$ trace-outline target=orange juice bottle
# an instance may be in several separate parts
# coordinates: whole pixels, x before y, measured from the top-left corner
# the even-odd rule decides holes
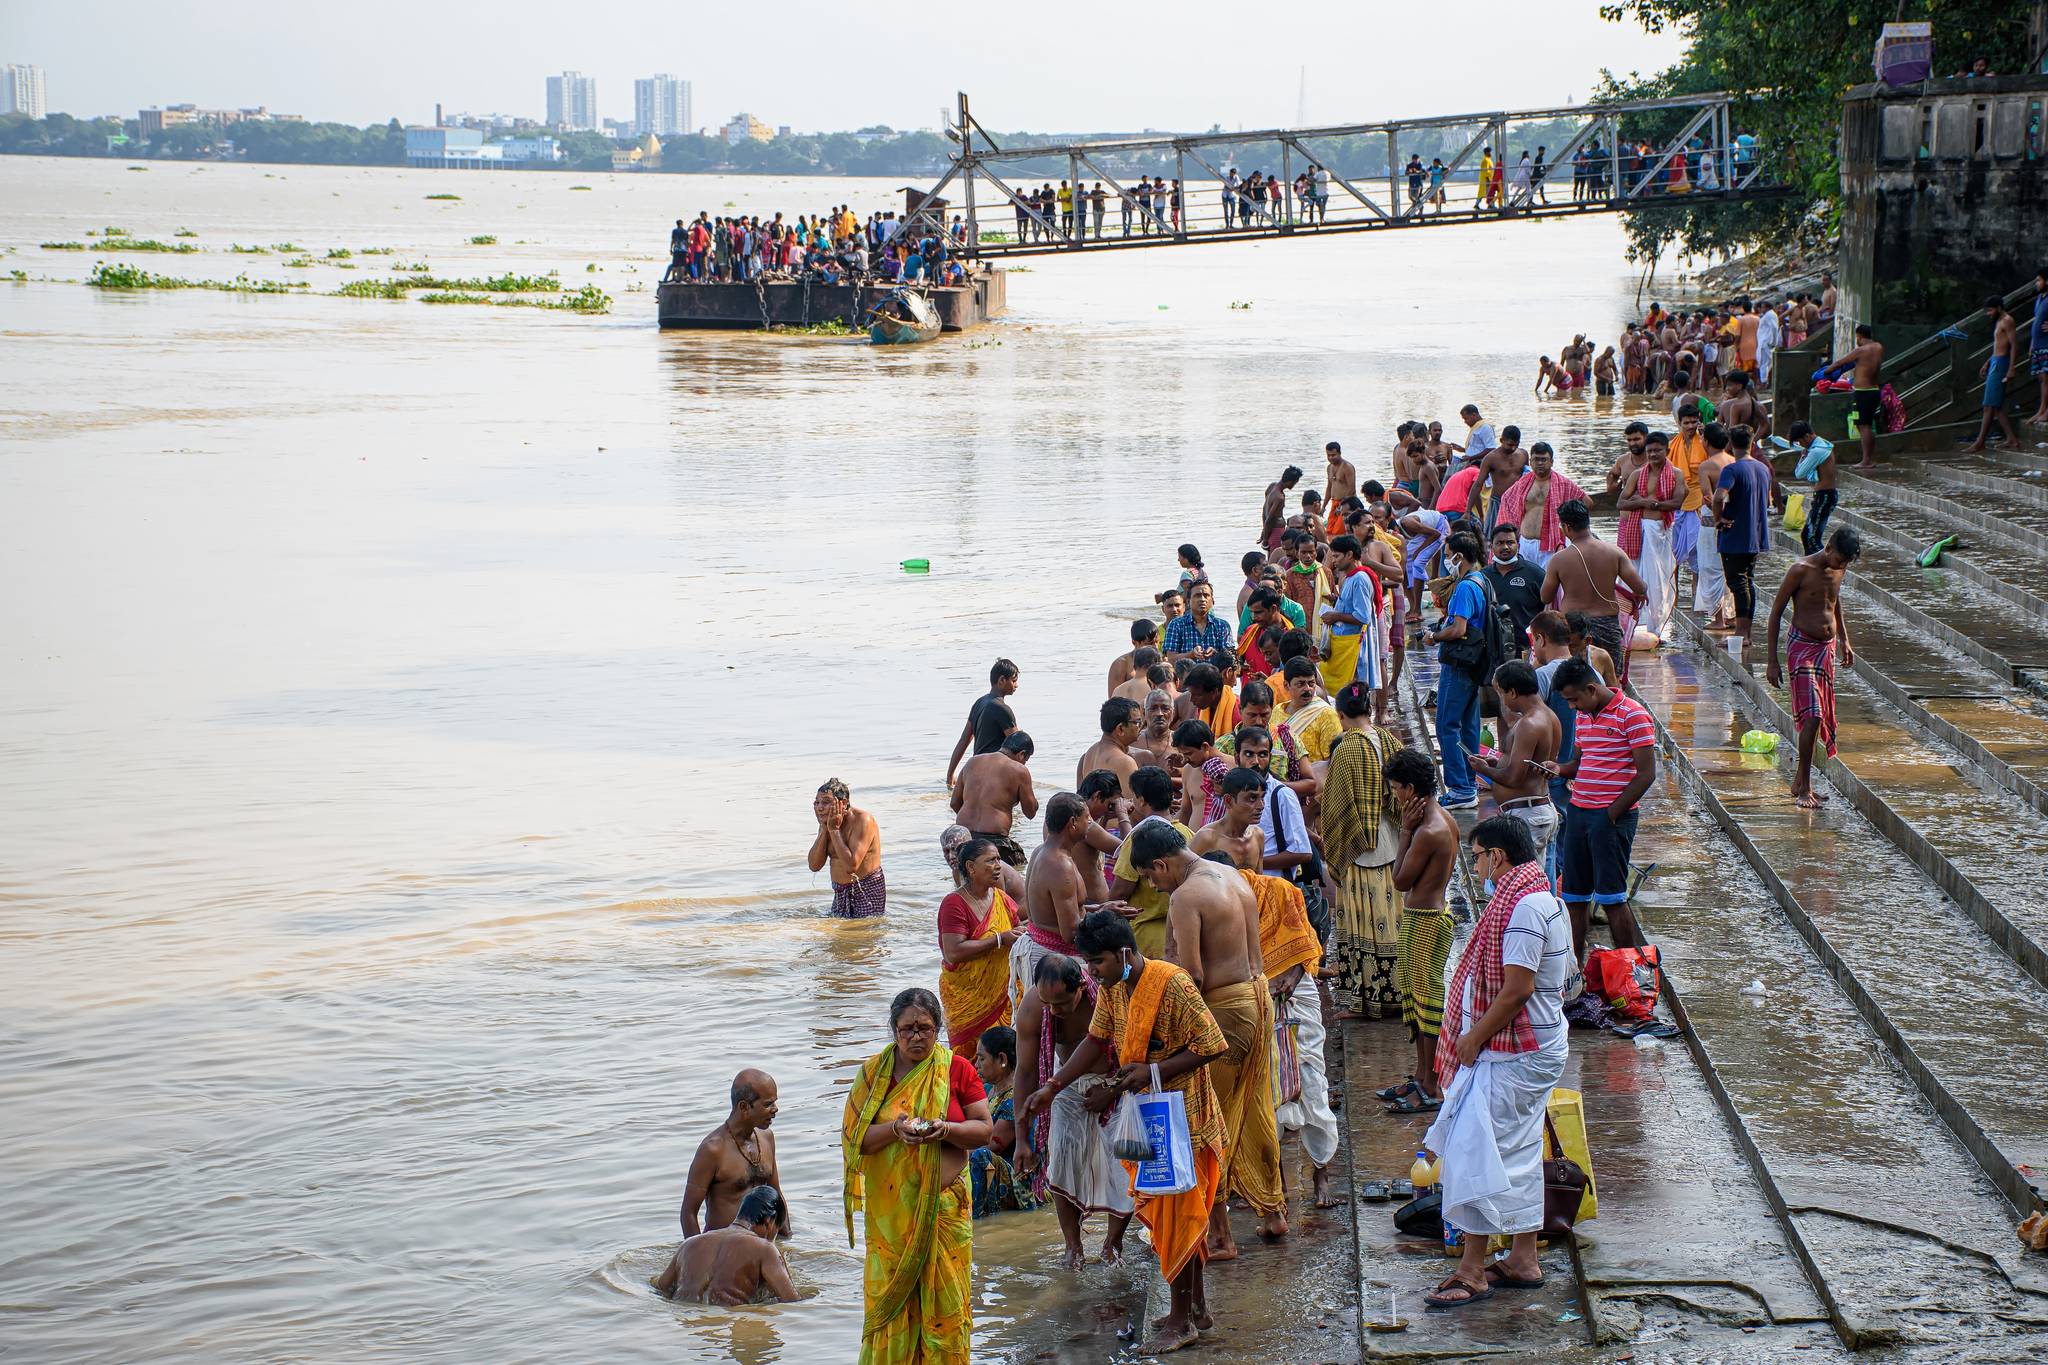
[[[1440,1175],[1440,1159],[1431,1157],[1425,1149],[1418,1150],[1410,1170],[1410,1179],[1415,1189],[1419,1193],[1436,1185]]]

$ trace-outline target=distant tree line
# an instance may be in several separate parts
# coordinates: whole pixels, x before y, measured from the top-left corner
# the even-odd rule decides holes
[[[186,160],[217,158],[231,145],[233,159],[267,163],[342,165],[404,165],[404,127],[396,119],[360,128],[341,123],[248,121],[222,128],[209,124],[174,125],[144,145],[136,120],[84,120],[56,113],[37,121],[20,114],[0,117],[0,154],[63,155]],[[955,146],[943,133],[877,128],[851,132],[794,134],[763,142],[746,139],[729,146],[722,137],[693,134],[663,138],[661,172],[679,173],[796,174],[931,178],[943,173]],[[1312,147],[1318,159],[1346,178],[1387,176],[1384,135],[1324,139]],[[555,133],[564,153],[557,170],[609,170],[613,152],[633,144],[593,132]],[[1411,153],[1451,160],[1479,129],[1426,129],[1405,136],[1397,152],[1402,161]],[[1106,172],[1121,179],[1175,173],[1171,151],[1096,157]],[[1514,126],[1510,142],[1512,155],[1544,145],[1555,151],[1576,132],[1582,120],[1560,119],[1548,124]],[[1277,153],[1270,143],[1204,149],[1214,164],[1279,174]],[[998,166],[1002,177],[1032,182],[1066,177],[1069,168],[1061,158]],[[999,145],[1035,145],[1117,137],[1127,133],[997,133]],[[1190,180],[1208,176],[1192,156],[1185,163]],[[127,144],[109,144],[125,133]]]

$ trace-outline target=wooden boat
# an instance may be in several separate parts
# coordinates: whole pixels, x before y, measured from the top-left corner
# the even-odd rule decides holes
[[[879,345],[927,342],[940,334],[942,324],[936,309],[928,299],[913,290],[898,288],[893,290],[872,310],[869,331],[872,344]]]

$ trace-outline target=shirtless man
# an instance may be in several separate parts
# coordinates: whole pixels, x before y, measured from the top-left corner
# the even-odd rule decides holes
[[[1044,1153],[1035,1149],[1036,1122],[1018,1122],[1014,1169],[1027,1177],[1045,1162],[1065,1249],[1065,1267],[1078,1272],[1086,1262],[1081,1229],[1090,1207],[1108,1207],[1108,1228],[1100,1255],[1106,1265],[1120,1260],[1124,1235],[1133,1211],[1127,1175],[1111,1155],[1103,1128],[1079,1104],[1090,1087],[1084,1082],[1052,1105]],[[1017,1088],[1031,1093],[1042,1087],[1086,1037],[1094,1008],[1094,994],[1086,988],[1085,970],[1077,959],[1050,957],[1041,960],[1014,1011],[1017,1046]],[[1053,1057],[1040,1057],[1040,1041],[1047,1013],[1052,1017]]]
[[[1163,688],[1154,688],[1144,699],[1144,725],[1130,746],[1132,755],[1141,764],[1165,768],[1174,752],[1171,740],[1175,707],[1175,698]]]
[[[1189,845],[1198,856],[1221,850],[1239,868],[1254,872],[1263,871],[1264,836],[1258,822],[1265,802],[1266,774],[1253,768],[1240,766],[1229,773],[1223,783],[1224,809],[1222,818],[1197,829]]]
[[[772,1242],[780,1227],[786,1234],[788,1211],[778,1188],[763,1184],[746,1191],[737,1204],[737,1215],[730,1225],[685,1239],[653,1285],[665,1298],[730,1307],[774,1299],[788,1304],[799,1297]]]
[[[843,918],[866,918],[886,911],[886,887],[880,866],[878,823],[871,814],[851,806],[849,788],[836,777],[821,785],[814,797],[814,812],[819,828],[807,855],[808,868],[815,873],[829,865],[833,890],[832,915]]]
[[[1597,396],[1615,396],[1617,389],[1617,366],[1615,346],[1607,345],[1593,365],[1594,388]]]
[[[1452,917],[1446,906],[1445,892],[1456,865],[1459,832],[1453,817],[1437,803],[1437,770],[1431,757],[1413,748],[1404,748],[1388,761],[1384,772],[1391,796],[1404,814],[1394,873],[1395,888],[1405,896],[1399,933],[1395,980],[1401,999],[1402,1015],[1416,1047],[1416,1068],[1409,1085],[1390,1086],[1391,1113],[1414,1113],[1436,1110],[1442,1102],[1436,1079],[1435,1052],[1442,1019],[1445,966],[1452,937]]]
[[[1128,796],[1128,778],[1141,763],[1129,752],[1143,726],[1141,707],[1134,701],[1119,697],[1106,700],[1099,709],[1100,739],[1085,752],[1077,766],[1076,787],[1089,772],[1106,768],[1115,773]]]
[[[702,1140],[691,1162],[680,1212],[681,1227],[685,1239],[732,1224],[743,1198],[752,1188],[765,1187],[781,1191],[774,1135],[769,1130],[779,1108],[776,1082],[763,1071],[747,1069],[735,1076],[730,1089],[731,1109],[725,1121]],[[790,1231],[786,1204],[781,1204],[775,1235],[787,1237]]]
[[[1638,420],[1629,422],[1624,432],[1625,448],[1607,472],[1606,480],[1608,495],[1617,499],[1623,486],[1633,487],[1635,476],[1647,462],[1647,439],[1649,428],[1644,422]]]
[[[1993,295],[1985,299],[1984,310],[1992,325],[1993,335],[1992,352],[1979,372],[1984,381],[1980,429],[1973,443],[1963,449],[1970,453],[1983,452],[1994,418],[2003,431],[2005,448],[2012,449],[2018,445],[2018,438],[2006,409],[2006,387],[2017,351],[2017,338],[2014,318],[2005,310],[2001,296]]]
[[[1694,477],[1703,496],[1698,554],[1700,564],[1704,566],[1710,554],[1719,563],[1719,482],[1722,472],[1738,458],[1733,450],[1729,427],[1718,419],[1701,428],[1709,455],[1695,468]],[[1729,631],[1735,629],[1734,602],[1731,594],[1724,591],[1715,611],[1704,627],[1711,631]],[[1741,370],[1731,372],[1730,379],[1748,378]]]
[[[1570,391],[1576,386],[1572,375],[1563,363],[1553,361],[1547,356],[1540,356],[1538,376],[1533,391],[1536,396],[1543,396],[1547,384],[1553,393],[1564,393]]]
[[[1851,527],[1837,527],[1824,550],[1795,561],[1786,574],[1775,599],[1769,620],[1768,683],[1775,688],[1783,684],[1779,653],[1780,624],[1788,605],[1793,609],[1787,654],[1792,673],[1791,704],[1798,727],[1798,755],[1793,790],[1795,806],[1816,810],[1827,799],[1813,792],[1811,769],[1817,738],[1831,758],[1836,752],[1834,676],[1837,651],[1843,664],[1854,665],[1855,657],[1838,596],[1844,571],[1860,556],[1860,538]]]
[[[1340,442],[1332,440],[1326,443],[1326,483],[1324,493],[1324,508],[1333,508],[1345,499],[1356,495],[1356,467],[1342,456]]]
[[[1263,971],[1257,900],[1240,874],[1196,855],[1173,827],[1157,821],[1144,823],[1132,835],[1134,865],[1169,895],[1167,959],[1185,969],[1194,980],[1229,1046],[1225,1055],[1211,1064],[1210,1079],[1226,1117],[1241,1115],[1241,1127],[1229,1133],[1229,1167],[1212,1208],[1208,1244],[1210,1261],[1234,1259],[1239,1253],[1229,1226],[1228,1205],[1232,1192],[1245,1197],[1263,1217],[1261,1232],[1270,1239],[1286,1235],[1287,1223],[1267,1057],[1273,1030],[1272,1003]],[[1257,1086],[1255,1093],[1240,1094],[1244,1086]]]
[[[1481,478],[1488,483],[1489,495],[1487,505],[1481,512],[1489,532],[1494,509],[1505,492],[1527,469],[1527,454],[1520,446],[1521,434],[1517,426],[1509,425],[1501,429],[1498,444],[1483,457],[1480,463]]]
[[[1556,831],[1560,815],[1550,799],[1549,787],[1561,741],[1561,723],[1543,698],[1534,668],[1526,662],[1514,659],[1497,668],[1493,681],[1500,698],[1506,732],[1500,754],[1470,756],[1472,769],[1490,778],[1499,812],[1514,817],[1528,827],[1539,862]]]
[[[1567,623],[1569,656],[1587,662],[1596,672],[1605,686],[1612,690],[1619,690],[1619,676],[1614,660],[1605,647],[1592,641],[1588,617],[1582,610],[1563,614]]]
[[[1875,467],[1874,446],[1879,409],[1880,371],[1884,356],[1884,346],[1875,340],[1873,328],[1866,323],[1856,327],[1856,345],[1842,360],[1821,370],[1821,377],[1833,379],[1852,369],[1854,415],[1861,455],[1855,470],[1866,470]]]
[[[1079,859],[1079,867],[1084,881],[1083,908],[1113,904],[1109,893],[1107,868],[1135,822],[1132,810],[1132,799],[1125,794],[1131,775],[1120,776],[1106,768],[1099,768],[1082,774],[1076,790],[1085,807],[1090,826],[1085,837],[1088,848],[1098,856]]]
[[[1144,646],[1132,652],[1131,659],[1133,674],[1110,693],[1112,697],[1128,698],[1142,706],[1146,695],[1171,677],[1171,667],[1163,667],[1163,656],[1155,646]]]
[[[1138,663],[1137,654],[1148,647],[1155,649],[1153,661],[1157,662],[1158,626],[1146,618],[1133,623],[1130,629],[1131,650],[1119,656],[1109,667],[1107,690],[1110,695],[1116,695],[1119,688],[1143,671],[1143,665]]]
[[[1716,421],[1730,429],[1739,426],[1749,426],[1753,439],[1760,439],[1769,434],[1770,422],[1768,411],[1756,400],[1748,372],[1736,370],[1724,375],[1722,396],[1716,409]]]
[[[1409,454],[1414,427],[1414,422],[1403,422],[1397,428],[1397,433],[1391,454],[1391,467],[1396,484],[1405,487],[1413,494],[1418,492],[1419,471],[1414,468]]]
[[[1028,762],[1036,749],[1029,735],[1019,730],[1008,735],[997,750],[970,758],[961,768],[949,801],[957,820],[973,833],[995,840],[1003,861],[1021,870],[1026,864],[1022,848],[1010,835],[1014,812],[1019,808],[1027,819],[1036,817],[1038,806]]]
[[[1299,467],[1289,465],[1277,480],[1267,486],[1264,496],[1262,511],[1262,526],[1258,545],[1269,551],[1277,548],[1279,532],[1285,517],[1285,505],[1287,496],[1303,476]]]
[[[1624,353],[1626,393],[1643,393],[1649,388],[1648,375],[1651,340],[1646,331],[1632,329]]]
[[[1616,546],[1601,540],[1590,529],[1590,515],[1584,503],[1575,499],[1560,506],[1559,517],[1566,543],[1551,559],[1538,595],[1544,603],[1555,603],[1562,593],[1561,611],[1586,613],[1589,639],[1607,650],[1625,679],[1626,653],[1620,630],[1621,607],[1616,585],[1625,588],[1638,603],[1647,597],[1647,587],[1629,558]]]

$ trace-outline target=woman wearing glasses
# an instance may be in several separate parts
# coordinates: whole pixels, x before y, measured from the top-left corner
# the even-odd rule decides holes
[[[971,1340],[971,1192],[966,1172],[970,1151],[989,1143],[992,1125],[984,1088],[970,1057],[958,1055],[940,1041],[944,1014],[932,992],[914,987],[897,994],[889,1010],[893,1040],[864,1064],[845,1105],[842,1133],[847,1231],[852,1245],[856,1210],[865,1213],[865,1315],[860,1365],[968,1365]]]

